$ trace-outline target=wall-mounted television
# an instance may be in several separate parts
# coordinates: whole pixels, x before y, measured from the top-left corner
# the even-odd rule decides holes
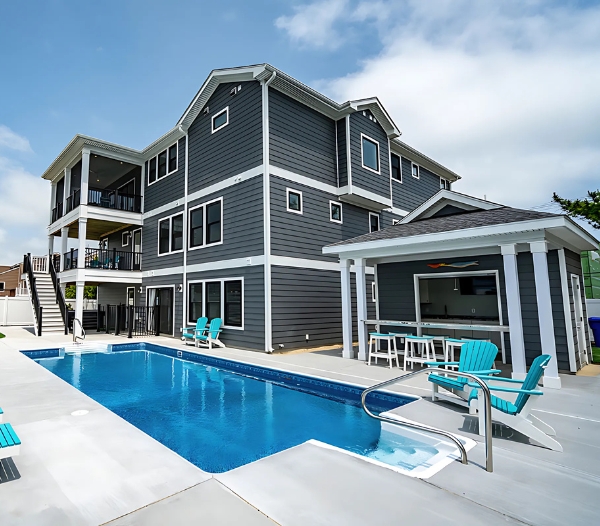
[[[460,288],[460,295],[497,295],[496,276],[468,276],[459,278]]]

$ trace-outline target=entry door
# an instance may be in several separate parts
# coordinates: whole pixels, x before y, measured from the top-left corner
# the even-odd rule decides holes
[[[135,288],[133,287],[128,287],[127,290],[127,305],[132,307],[135,303]]]
[[[576,330],[578,350],[580,361],[583,365],[589,363],[587,352],[587,345],[583,313],[582,295],[580,285],[580,277],[572,273],[571,277],[574,309]]]
[[[133,231],[132,253],[133,263],[133,270],[141,270],[141,229]]]
[[[163,334],[173,335],[173,301],[174,299],[173,288],[161,288],[156,290],[156,304],[159,308],[159,313],[160,317],[159,322],[159,332]]]

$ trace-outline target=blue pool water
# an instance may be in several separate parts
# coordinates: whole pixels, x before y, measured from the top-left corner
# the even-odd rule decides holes
[[[414,449],[415,444],[408,445],[413,457],[411,462],[388,443],[379,448],[380,424],[363,412],[358,401],[357,388],[353,394],[341,384],[327,385],[323,382],[302,381],[297,377],[271,371],[274,380],[263,380],[204,364],[191,362],[146,350],[99,354],[68,355],[63,358],[37,359],[38,363],[202,469],[213,473],[226,471],[312,439],[316,439],[358,454],[372,457],[401,466],[436,454],[425,447]],[[412,400],[396,396],[372,400],[370,406],[381,411]],[[261,374],[260,368],[253,368],[255,376]],[[284,386],[285,382],[295,384],[294,388]]]

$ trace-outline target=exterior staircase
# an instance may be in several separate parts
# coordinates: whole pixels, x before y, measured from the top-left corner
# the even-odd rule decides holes
[[[51,334],[64,334],[65,330],[65,326],[57,300],[56,295],[50,274],[34,272],[36,286],[40,304],[42,308],[42,334],[46,335]]]

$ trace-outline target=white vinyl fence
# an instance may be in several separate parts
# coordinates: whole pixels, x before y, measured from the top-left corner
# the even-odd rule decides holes
[[[0,326],[15,325],[31,325],[34,323],[31,303],[29,296],[23,296],[19,297],[0,297]]]

